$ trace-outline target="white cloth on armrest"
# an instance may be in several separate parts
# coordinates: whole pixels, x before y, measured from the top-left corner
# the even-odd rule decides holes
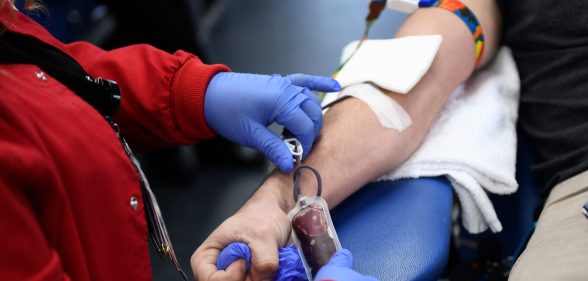
[[[466,229],[472,233],[481,233],[489,227],[494,232],[501,232],[502,226],[486,193],[507,194],[514,193],[518,187],[515,177],[516,151],[517,140],[516,131],[516,124],[518,113],[520,82],[517,70],[510,49],[502,47],[493,61],[486,67],[476,72],[453,92],[432,124],[421,145],[409,159],[388,174],[377,179],[377,181],[407,178],[432,177],[445,175],[450,181],[460,200],[462,211],[462,221]]]

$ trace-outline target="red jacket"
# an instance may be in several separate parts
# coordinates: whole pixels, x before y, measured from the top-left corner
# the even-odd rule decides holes
[[[138,176],[112,128],[96,110],[63,85],[48,75],[46,81],[36,77],[41,70],[36,65],[0,65],[0,280],[151,280],[146,221]],[[122,104],[113,119],[120,127],[121,134],[135,151],[167,147],[179,144],[193,144],[217,134],[206,124],[203,112],[203,100],[209,80],[219,71],[231,71],[224,65],[204,65],[196,56],[180,51],[172,55],[146,45],[136,45],[107,52],[88,43],[63,44],[51,36],[45,29],[11,7],[5,0],[0,1],[6,3],[0,11],[0,22],[8,27],[8,31],[33,37],[57,48],[79,62],[90,75],[116,81],[121,86]],[[130,204],[132,196],[139,200],[139,209],[133,210]]]

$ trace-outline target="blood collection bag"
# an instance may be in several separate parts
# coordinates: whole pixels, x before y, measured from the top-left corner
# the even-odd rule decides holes
[[[342,248],[332,222],[326,201],[321,197],[322,189],[322,182],[320,174],[314,167],[306,164],[301,164],[301,159],[303,154],[303,150],[299,141],[295,138],[291,138],[291,134],[285,129],[282,137],[292,154],[294,161],[297,165],[293,172],[294,187],[293,191],[293,195],[296,206],[288,215],[292,226],[291,236],[294,241],[304,266],[308,279],[312,281],[314,277],[323,266],[327,264],[335,253]],[[302,174],[302,169],[309,169],[314,173],[317,179],[317,194],[313,197],[307,197],[302,195],[299,186]]]
[[[328,207],[324,199],[319,196],[311,197],[301,196],[298,201],[295,208],[288,215],[292,223],[292,237],[296,245],[303,262],[308,278],[312,281],[314,277],[320,269],[329,262],[331,258],[341,247],[340,243],[335,230],[333,226]]]

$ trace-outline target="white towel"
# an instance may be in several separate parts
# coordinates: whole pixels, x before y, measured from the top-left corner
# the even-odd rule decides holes
[[[516,123],[518,115],[519,93],[520,80],[510,49],[502,47],[495,58],[489,65],[473,74],[468,80],[455,89],[432,124],[421,145],[409,159],[388,174],[377,179],[377,181],[407,178],[432,177],[445,175],[450,181],[460,200],[462,209],[462,220],[465,227],[470,233],[481,233],[489,227],[494,232],[501,232],[502,226],[485,191],[500,194],[509,194],[515,192],[518,187],[515,177],[516,151]]]

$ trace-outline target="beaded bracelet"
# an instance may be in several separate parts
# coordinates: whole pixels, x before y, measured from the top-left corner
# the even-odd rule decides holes
[[[476,59],[475,66],[479,63],[480,59],[482,56],[484,48],[484,38],[481,25],[474,14],[466,5],[461,2],[457,0],[448,0],[434,1],[421,0],[419,3],[419,7],[438,7],[443,8],[452,12],[465,22],[467,26],[470,30],[473,35],[474,40],[476,49]]]

